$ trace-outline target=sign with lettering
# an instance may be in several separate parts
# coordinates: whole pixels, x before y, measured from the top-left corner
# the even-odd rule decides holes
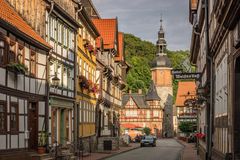
[[[191,79],[200,80],[202,74],[200,73],[178,73],[180,74],[176,74],[172,75],[174,76],[174,79]]]
[[[179,74],[183,73],[183,70],[182,69],[175,69],[171,71],[172,76],[173,75],[175,74]]]

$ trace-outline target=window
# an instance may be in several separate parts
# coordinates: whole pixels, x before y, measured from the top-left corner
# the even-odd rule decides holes
[[[91,66],[89,66],[88,69],[88,75],[89,79],[91,79],[92,81],[92,76],[91,72],[92,72]]]
[[[159,111],[155,110],[154,112],[153,110],[153,116],[155,117],[159,117]]]
[[[4,101],[0,101],[0,134],[5,134],[7,131],[7,118],[6,103]]]
[[[36,74],[36,53],[33,51],[31,51],[30,60],[30,74],[33,76],[37,75]]]
[[[85,102],[82,102],[82,112],[83,118],[83,122],[86,122],[86,117],[85,106]]]
[[[83,76],[86,76],[86,62],[83,62]]]
[[[60,23],[58,23],[58,42],[61,43],[62,43],[62,24]]]
[[[9,51],[8,56],[8,63],[14,63],[15,61],[15,57],[16,47],[16,43],[14,41],[10,41]]]
[[[73,68],[68,68],[68,80],[67,84],[68,82],[68,87],[70,90],[74,90],[74,72]]]
[[[88,122],[88,116],[89,118],[88,109],[88,103],[85,103],[85,108],[86,120],[85,122]]]
[[[133,101],[131,97],[130,102],[130,106],[133,106]]]
[[[16,103],[11,102],[10,105],[10,131],[14,133],[14,132],[18,132],[18,104]]]
[[[69,30],[69,44],[68,45],[70,49],[74,51],[75,45],[75,41],[74,32],[71,30]]]
[[[148,109],[146,117],[147,118],[149,119],[150,117],[150,111]]]
[[[63,87],[66,88],[67,88],[68,84],[68,75],[67,77],[68,73],[68,70],[65,66],[63,69]]]
[[[86,65],[86,77],[88,80],[89,76],[89,71],[88,73],[89,67],[87,63]]]
[[[79,75],[83,74],[82,73],[82,60],[83,59],[79,58]]]
[[[0,37],[0,65],[1,65],[5,64],[5,60],[6,52],[5,50],[6,48],[5,44],[6,46],[5,40]]]
[[[67,39],[68,41],[67,36],[67,28],[65,27],[63,27],[63,45],[66,46],[67,46]]]
[[[23,65],[24,61],[24,47],[20,44],[18,44],[17,58],[18,63],[22,63]]]
[[[129,117],[137,117],[138,116],[137,111],[138,110],[130,110],[126,111],[126,116]]]
[[[82,106],[81,108],[78,104],[79,112],[79,121],[81,124],[82,120]]]

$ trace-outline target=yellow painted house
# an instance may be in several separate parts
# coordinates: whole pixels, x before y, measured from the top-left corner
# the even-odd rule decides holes
[[[84,8],[79,14],[78,19],[82,27],[79,30],[77,37],[77,66],[76,64],[77,69],[76,94],[77,124],[76,122],[78,132],[77,134],[78,140],[79,138],[82,140],[87,141],[93,137],[95,136],[95,119],[96,97],[96,92],[98,91],[98,87],[96,84],[96,58],[95,41],[99,34],[97,30],[86,12]],[[89,146],[85,146],[85,148],[90,148]],[[84,144],[89,144],[88,141]]]

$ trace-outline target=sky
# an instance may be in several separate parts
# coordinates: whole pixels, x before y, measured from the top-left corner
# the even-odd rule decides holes
[[[157,33],[160,27],[160,20],[162,14],[163,20],[163,24],[165,32],[168,45],[168,49],[173,50],[189,50],[190,45],[191,33],[191,26],[188,20],[189,0],[92,0],[99,13],[102,18],[113,18],[118,17],[119,31],[133,34],[141,39],[150,41],[155,44],[157,40]]]

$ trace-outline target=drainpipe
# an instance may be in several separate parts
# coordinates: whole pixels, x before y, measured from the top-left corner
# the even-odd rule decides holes
[[[75,19],[77,19],[78,13],[82,11],[83,10],[83,6],[81,2],[76,3],[79,5],[77,6],[81,8],[78,8],[78,9],[75,14]]]
[[[214,81],[213,68],[213,58],[210,52],[209,43],[209,0],[205,0],[205,33],[206,55],[207,69],[209,66],[210,76],[210,80],[209,78],[210,84],[210,99],[209,103],[207,107],[207,149],[206,158],[207,160],[211,160],[212,152],[212,140],[213,122],[213,106],[214,108],[213,99],[214,98],[213,95],[214,95],[213,90]]]
[[[52,0],[50,1],[51,5],[50,10],[48,16],[50,16],[53,10],[54,6],[54,0]]]
[[[46,144],[47,146],[47,150],[49,150],[49,113],[50,115],[49,111],[50,97],[50,86],[49,81],[50,81],[49,77],[50,79],[49,74],[49,53],[47,56],[46,74],[47,75],[46,78],[47,76],[46,81],[47,81],[46,86],[47,97],[46,102],[46,106],[45,115],[46,121],[45,119],[46,123],[44,124],[46,124],[45,129],[46,127],[47,136],[47,140]],[[52,50],[52,49],[48,52],[50,53]]]
[[[74,113],[75,111],[74,116],[75,116],[74,121],[75,122],[74,126],[75,130],[74,134],[75,144],[78,144],[74,147],[76,152],[78,148],[79,150],[79,125],[80,117],[79,113],[81,105],[81,103],[79,103],[75,102],[74,107]],[[74,83],[76,87],[78,85],[77,82],[77,78],[75,78],[79,75],[76,75],[76,72],[78,68],[77,67],[77,63],[78,63],[77,61],[78,47],[77,48],[78,31],[76,32],[75,41],[75,57],[74,55],[75,63],[75,68],[74,68],[75,70],[74,75],[75,73]],[[81,3],[79,2],[77,2],[73,1],[78,4],[78,8],[80,5],[80,8],[76,11],[75,16],[76,21],[78,17],[78,13],[82,11],[83,7]],[[77,90],[75,86],[75,98],[77,97]]]
[[[47,118],[46,123],[46,130],[48,134],[47,148],[48,146],[49,148],[49,111],[50,95],[50,91],[49,76],[49,58],[51,51],[52,53],[52,48],[49,52],[49,55],[47,57],[47,69],[46,67],[47,73],[47,98],[46,109],[45,113]],[[51,4],[50,7],[51,5],[50,10],[48,16],[48,18],[51,14],[53,10],[54,6],[54,0],[51,0],[50,3]],[[48,147],[47,150],[49,149]]]

